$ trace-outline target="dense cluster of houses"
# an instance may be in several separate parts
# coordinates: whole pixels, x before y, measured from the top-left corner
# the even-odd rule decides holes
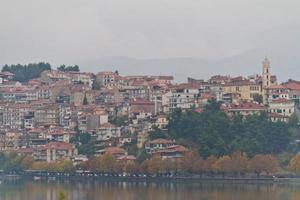
[[[263,64],[263,74],[246,77],[235,77],[218,75],[211,77],[208,81],[189,78],[186,83],[175,84],[172,76],[122,76],[117,72],[100,72],[96,74],[83,72],[63,72],[56,70],[44,71],[39,78],[30,80],[27,84],[13,81],[14,74],[7,72],[0,72],[0,151],[14,150],[20,154],[32,155],[35,160],[51,162],[67,158],[77,162],[86,159],[85,155],[78,155],[78,152],[71,139],[79,132],[90,135],[100,148],[94,152],[96,156],[108,151],[118,159],[135,159],[133,155],[128,155],[123,146],[133,140],[137,140],[137,147],[144,150],[151,155],[158,155],[164,158],[180,158],[189,150],[173,141],[162,139],[149,141],[148,133],[152,130],[154,126],[160,129],[166,129],[168,124],[168,114],[179,107],[184,110],[192,108],[197,112],[201,112],[210,99],[224,102],[221,108],[231,116],[238,114],[245,116],[259,113],[263,111],[267,112],[272,121],[287,121],[298,110],[296,104],[300,98],[300,82],[292,80],[279,84],[275,76],[271,74],[269,59],[264,59]]]

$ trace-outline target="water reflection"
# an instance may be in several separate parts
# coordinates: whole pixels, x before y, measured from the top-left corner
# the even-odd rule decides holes
[[[177,200],[186,199],[191,200],[195,199],[212,200],[270,200],[300,200],[300,184],[240,184],[196,183],[166,183],[122,182],[81,181],[40,181],[21,180],[13,182],[3,182],[0,186],[0,200],[58,200],[58,196],[60,192],[66,193],[67,199],[74,200],[99,200],[159,200]]]

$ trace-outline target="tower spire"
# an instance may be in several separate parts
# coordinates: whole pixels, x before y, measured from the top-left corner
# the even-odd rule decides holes
[[[271,64],[270,60],[266,56],[262,63],[262,88],[263,100],[264,104],[267,104],[268,95],[267,94],[267,90],[268,88],[271,84],[271,76],[270,69]]]

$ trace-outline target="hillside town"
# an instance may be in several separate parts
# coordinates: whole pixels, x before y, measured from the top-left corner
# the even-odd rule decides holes
[[[221,109],[230,117],[240,115],[245,117],[265,112],[271,121],[287,123],[292,116],[299,114],[298,104],[300,97],[300,81],[290,80],[281,83],[277,81],[276,75],[272,73],[270,61],[266,57],[262,63],[262,73],[245,77],[241,76],[233,77],[229,75],[216,75],[206,80],[190,78],[184,83],[176,83],[172,75],[137,75],[123,76],[117,71],[102,71],[95,74],[89,72],[50,70],[43,71],[39,77],[22,83],[14,80],[14,74],[7,71],[0,72],[0,152],[13,151],[20,155],[29,155],[36,161],[52,163],[58,161],[71,160],[75,166],[88,160],[88,158],[109,153],[118,161],[136,160],[138,156],[134,151],[127,151],[129,145],[141,152],[145,152],[147,157],[158,156],[164,159],[176,159],[181,158],[190,151],[189,147],[179,143],[174,139],[159,138],[151,139],[148,134],[154,130],[167,131],[171,112],[179,109],[184,112],[188,110],[199,113],[203,112],[204,108],[210,101],[214,100],[221,103]],[[86,137],[90,142],[83,142]]]

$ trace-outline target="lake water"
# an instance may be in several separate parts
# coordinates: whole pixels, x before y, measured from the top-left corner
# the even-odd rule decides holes
[[[199,200],[272,200],[300,200],[300,184],[242,184],[198,183],[138,183],[112,182],[90,181],[43,181],[19,180],[17,181],[1,182],[0,187],[0,200],[59,200],[58,195],[60,193],[64,193],[68,199],[77,200],[183,200]]]

